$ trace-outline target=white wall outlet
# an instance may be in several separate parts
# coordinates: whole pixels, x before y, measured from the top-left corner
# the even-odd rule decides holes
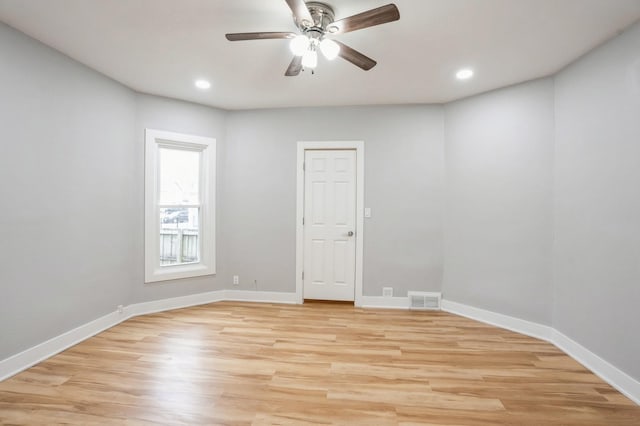
[[[117,308],[117,312],[121,314],[123,313],[124,309],[123,305],[118,305]]]
[[[383,287],[383,297],[393,297],[393,288],[391,287]]]
[[[371,218],[371,208],[365,207],[364,210],[364,217],[367,218]]]
[[[233,285],[239,285],[239,277],[238,275],[234,275],[233,278]]]

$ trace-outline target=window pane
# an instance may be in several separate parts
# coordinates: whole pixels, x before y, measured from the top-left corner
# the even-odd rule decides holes
[[[160,265],[173,265],[185,263],[192,263],[199,262],[199,240],[200,236],[199,221],[199,208],[160,208]]]
[[[197,204],[199,201],[200,152],[166,148],[159,148],[160,162],[160,204],[167,204],[184,203],[187,204]]]

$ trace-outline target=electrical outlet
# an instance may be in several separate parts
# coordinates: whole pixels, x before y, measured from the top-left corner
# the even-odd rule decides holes
[[[239,285],[239,277],[238,275],[234,275],[233,278],[233,285]]]
[[[383,297],[393,297],[393,288],[391,287],[383,287]]]
[[[122,314],[124,309],[123,305],[118,305],[117,308],[117,312],[121,314],[121,312]]]

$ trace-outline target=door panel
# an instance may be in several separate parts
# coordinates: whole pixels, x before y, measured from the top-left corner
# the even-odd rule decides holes
[[[304,267],[303,294],[305,299],[340,300],[353,301],[355,294],[356,205],[356,150],[306,150],[305,154],[304,257]]]
[[[348,285],[347,269],[350,269],[346,267],[345,262],[348,258],[348,244],[344,241],[334,241],[334,263],[333,267],[334,279],[334,283],[337,285]]]
[[[312,182],[311,195],[312,210],[311,215],[311,223],[317,226],[321,226],[325,224],[325,192],[326,182]]]

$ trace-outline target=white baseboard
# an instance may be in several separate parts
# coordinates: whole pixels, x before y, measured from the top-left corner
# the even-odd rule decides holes
[[[493,325],[543,340],[550,341],[552,329],[551,327],[528,321],[490,311],[443,299],[442,302],[442,310]]]
[[[160,312],[164,311],[217,302],[225,300],[225,290],[219,290],[208,292],[189,295],[171,298],[133,304],[126,307],[124,312],[128,314],[128,318],[136,316]]]
[[[0,382],[48,358],[132,317],[175,309],[228,300],[276,303],[296,303],[296,293],[254,291],[232,290],[218,290],[209,292],[158,300],[133,304],[124,307],[123,313],[113,312],[46,341],[10,357],[0,361]]]
[[[119,323],[129,317],[124,313],[112,312],[37,345],[3,360],[0,361],[0,382],[40,362],[57,354],[62,351]]]
[[[242,301],[295,304],[299,300],[295,293],[236,290],[219,290],[209,292],[134,304],[125,307],[123,313],[113,312],[76,328],[10,357],[0,361],[0,382],[48,358],[129,318],[152,313],[222,301]],[[573,340],[551,327],[443,299],[442,310],[544,340],[549,341],[614,387],[640,406],[640,382],[631,377]],[[362,296],[361,307],[369,308],[408,309],[408,298],[400,297]]]
[[[286,292],[252,291],[240,290],[231,290],[225,290],[225,296],[224,300],[231,301],[244,301],[268,303],[298,304],[298,298],[295,292],[290,293]]]
[[[560,332],[554,329],[552,332],[552,343],[615,388],[637,404],[640,405],[640,381],[636,380],[589,350]]]
[[[362,296],[360,299],[360,307],[365,308],[371,308],[394,309],[409,309],[409,301],[407,297],[395,297],[373,296]]]
[[[637,404],[640,405],[640,382],[636,380],[578,343],[551,327],[470,306],[447,300],[442,300],[442,310],[513,331],[541,339],[550,342],[608,383]]]

